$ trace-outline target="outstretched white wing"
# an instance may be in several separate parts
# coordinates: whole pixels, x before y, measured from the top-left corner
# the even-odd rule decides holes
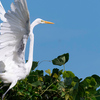
[[[6,18],[4,16],[6,12],[5,11],[1,3],[1,0],[0,2],[0,19],[5,22],[6,20]]]
[[[24,62],[25,63],[24,59],[25,51],[26,44],[30,30],[30,28],[29,13],[27,7],[26,0],[15,0],[15,2],[11,4],[11,10],[10,10],[6,13],[4,13],[5,11],[3,8],[2,3],[0,9],[2,9],[4,10],[1,14],[0,16],[2,21],[3,21],[5,22],[1,23],[1,27],[0,32],[1,32],[0,39],[0,61],[2,61],[5,65],[5,70],[10,70],[10,66],[12,69],[12,65],[10,64],[14,63],[18,65],[16,66],[23,67]],[[2,63],[1,65],[3,65]],[[14,65],[13,67],[15,67]]]

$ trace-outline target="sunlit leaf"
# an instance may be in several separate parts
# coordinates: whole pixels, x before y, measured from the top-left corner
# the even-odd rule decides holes
[[[69,53],[67,53],[62,55],[61,55],[56,58],[52,60],[52,63],[55,65],[60,65],[58,66],[64,65],[67,61],[68,63],[69,57]]]
[[[44,71],[49,74],[51,77],[51,70],[49,69]]]
[[[54,78],[58,78],[58,76],[55,72],[53,76]]]
[[[39,76],[38,81],[43,81],[43,79],[44,78],[40,77]]]
[[[86,94],[89,94],[89,91],[85,91]]]
[[[68,77],[73,77],[71,78],[75,77],[74,73],[73,73],[70,71],[65,71],[61,74],[63,74],[63,78]]]
[[[75,83],[73,80],[71,84],[73,88],[76,84],[76,82]]]
[[[68,100],[69,98],[69,94],[66,94],[65,96],[65,100]]]

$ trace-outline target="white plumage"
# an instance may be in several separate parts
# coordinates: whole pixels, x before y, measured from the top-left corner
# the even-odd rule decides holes
[[[34,39],[33,28],[37,25],[41,23],[53,24],[52,22],[48,22],[43,20],[39,18],[37,19],[30,25],[29,13],[27,7],[26,0],[15,0],[14,3],[11,4],[11,10],[10,10],[6,13],[0,1],[0,19],[4,22],[0,24],[0,34],[1,32],[0,39],[0,77],[3,82],[8,84],[11,83],[11,84],[7,91],[3,94],[2,99],[3,100],[3,99],[5,95],[11,88],[15,86],[18,80],[23,79],[28,75],[31,69],[33,58],[33,51]],[[28,37],[30,37],[30,41],[29,56],[28,62],[25,65],[25,50]]]
[[[6,12],[5,11],[1,3],[1,0],[0,2],[0,19],[5,22],[6,20],[6,18],[4,16]]]

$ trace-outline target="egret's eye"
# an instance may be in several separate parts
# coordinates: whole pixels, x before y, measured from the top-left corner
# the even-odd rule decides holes
[[[41,22],[44,22],[44,20],[41,20]]]

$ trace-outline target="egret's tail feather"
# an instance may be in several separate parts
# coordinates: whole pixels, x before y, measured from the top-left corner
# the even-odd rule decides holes
[[[6,22],[6,18],[4,16],[6,12],[5,13],[5,9],[4,9],[2,4],[0,0],[0,19],[5,22]]]

